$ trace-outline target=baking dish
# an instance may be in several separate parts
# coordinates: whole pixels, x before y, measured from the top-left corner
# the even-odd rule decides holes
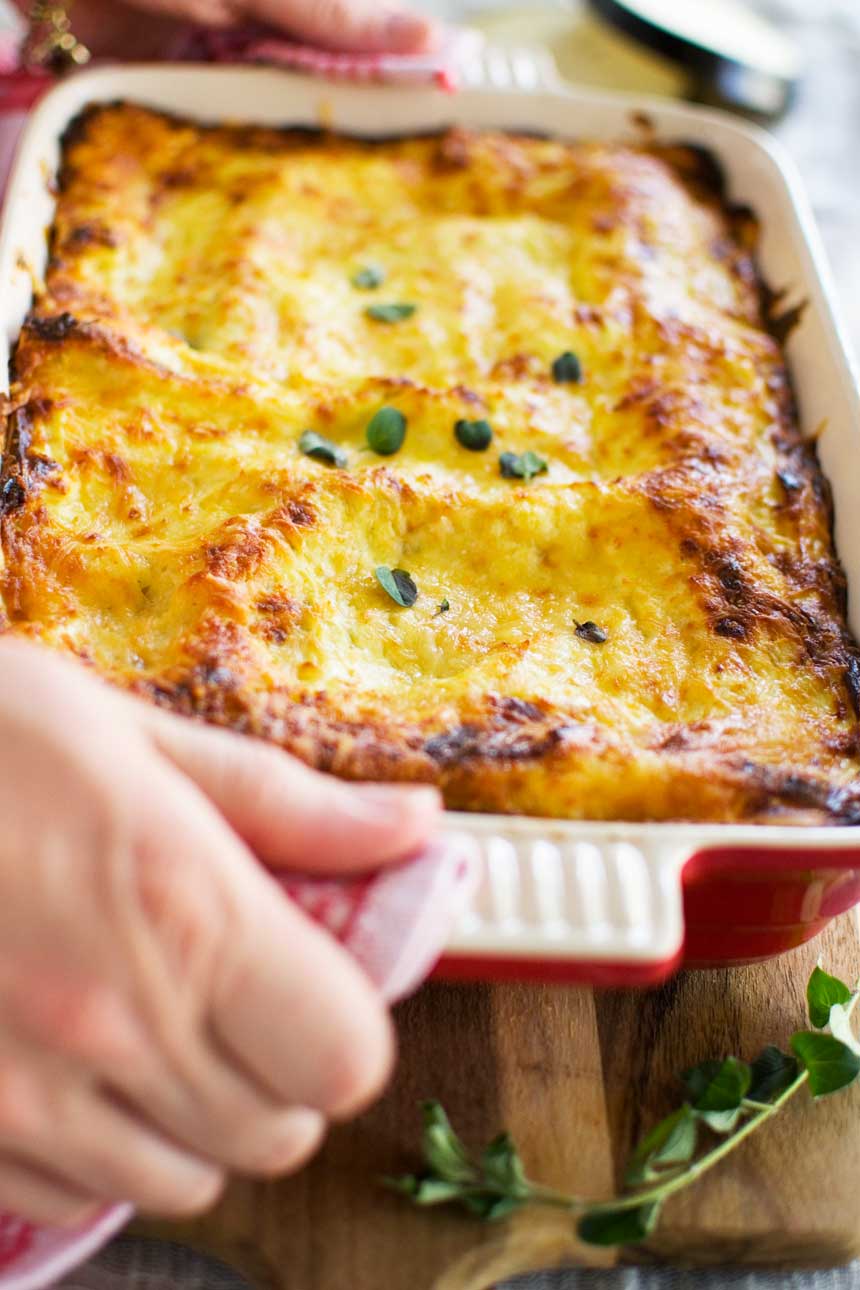
[[[269,124],[325,125],[361,134],[428,131],[457,123],[598,138],[639,137],[645,128],[661,140],[691,143],[709,150],[726,170],[731,200],[751,205],[762,220],[760,262],[767,282],[786,292],[786,303],[809,303],[787,346],[804,428],[819,431],[820,462],[834,489],[837,546],[848,576],[852,628],[860,633],[860,475],[850,467],[860,441],[857,384],[846,342],[831,306],[832,290],[809,208],[790,162],[765,134],[719,114],[667,103],[593,94],[550,82],[525,90],[499,72],[453,98],[438,90],[328,84],[265,69],[160,66],[87,71],[53,90],[33,115],[22,140],[0,232],[0,369],[6,377],[8,354],[44,268],[60,139],[67,125],[87,103],[122,98],[204,120],[241,120]],[[860,901],[860,833],[855,829],[731,825],[570,823],[511,816],[451,815],[446,827],[466,837],[479,858],[481,879],[474,899],[452,938],[439,973],[462,978],[521,977],[642,985],[659,980],[679,965],[725,965],[765,958],[789,949],[814,935],[829,919]]]

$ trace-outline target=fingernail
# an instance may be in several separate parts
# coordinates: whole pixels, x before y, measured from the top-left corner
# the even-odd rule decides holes
[[[429,813],[441,808],[441,799],[437,790],[431,786],[369,783],[350,785],[350,796],[358,801],[360,805],[375,815],[400,815],[406,809]]]
[[[409,53],[421,52],[429,47],[434,29],[433,25],[427,18],[414,14],[403,12],[392,13],[385,23],[385,39],[389,48],[398,52]]]

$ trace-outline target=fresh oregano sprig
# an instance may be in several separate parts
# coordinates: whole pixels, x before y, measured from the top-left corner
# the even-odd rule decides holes
[[[480,1219],[500,1220],[523,1206],[547,1205],[566,1209],[576,1215],[579,1238],[591,1244],[611,1246],[637,1243],[654,1231],[666,1200],[695,1183],[780,1110],[806,1084],[814,1098],[830,1095],[855,1082],[860,1074],[860,1044],[851,1030],[851,1016],[860,995],[817,965],[807,984],[807,1006],[813,1030],[798,1031],[791,1037],[789,1053],[768,1045],[751,1064],[734,1057],[702,1062],[679,1077],[687,1095],[680,1106],[651,1129],[632,1154],[625,1170],[623,1193],[608,1201],[597,1201],[566,1195],[528,1179],[516,1148],[507,1133],[495,1138],[477,1159],[468,1152],[439,1102],[424,1102],[423,1158],[426,1167],[423,1173],[385,1180],[388,1186],[423,1207],[455,1202]]]

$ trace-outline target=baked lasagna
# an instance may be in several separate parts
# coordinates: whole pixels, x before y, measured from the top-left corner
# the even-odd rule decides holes
[[[709,162],[693,150],[555,141],[488,131],[370,141],[290,129],[210,128],[121,103],[89,109],[67,134],[48,273],[15,349],[2,488],[1,628],[75,655],[116,684],[171,710],[270,740],[317,767],[348,778],[434,781],[451,807],[571,818],[846,823],[860,822],[859,663],[846,623],[844,579],[833,548],[828,493],[813,450],[800,435],[783,354],[754,263],[754,221],[726,203]]]

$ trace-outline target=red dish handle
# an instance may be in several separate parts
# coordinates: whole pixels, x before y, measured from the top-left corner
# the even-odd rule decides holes
[[[458,928],[437,973],[450,979],[511,979],[633,986],[656,984],[681,966],[728,966],[760,960],[786,952],[814,936],[833,917],[860,902],[860,843],[834,833],[833,844],[804,845],[800,830],[778,841],[763,837],[761,844],[696,846],[695,830],[661,838],[647,832],[592,832],[582,826],[544,821],[456,816],[480,851],[482,877],[471,909]]]
[[[697,850],[684,869],[685,964],[694,967],[722,967],[761,961],[795,949],[818,934],[831,919],[860,904],[860,839],[847,845],[834,834],[834,845],[809,846],[805,845],[716,847]]]

